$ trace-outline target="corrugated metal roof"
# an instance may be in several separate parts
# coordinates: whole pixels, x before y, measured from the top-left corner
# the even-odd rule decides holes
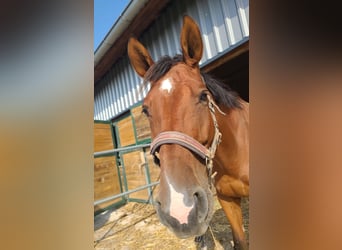
[[[153,59],[155,60],[164,55],[174,55],[180,52],[180,34],[182,23],[183,14],[185,13],[191,16],[199,24],[204,45],[204,51],[200,66],[204,64],[214,57],[217,57],[220,53],[225,52],[238,43],[249,37],[249,0],[174,0],[166,9],[158,19],[139,39],[149,50]],[[142,81],[131,67],[127,55],[126,55],[114,65],[101,81],[95,89],[94,119],[99,120],[109,120],[123,112],[142,99],[147,94],[148,88],[140,90]]]

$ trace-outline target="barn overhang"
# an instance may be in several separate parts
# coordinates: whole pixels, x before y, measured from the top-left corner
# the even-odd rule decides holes
[[[159,15],[162,10],[163,10],[170,0],[131,0],[129,4],[123,12],[119,19],[115,23],[95,52],[94,59],[94,84],[96,85],[99,81],[116,61],[126,53],[128,40],[131,35],[138,37],[142,34]]]

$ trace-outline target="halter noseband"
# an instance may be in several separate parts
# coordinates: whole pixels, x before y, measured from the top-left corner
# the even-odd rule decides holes
[[[215,107],[221,114],[225,115],[215,103],[212,99],[210,95],[207,95],[208,102],[208,106],[214,124],[215,132],[213,140],[211,145],[209,149],[207,148],[195,139],[183,133],[176,131],[168,131],[162,132],[155,137],[151,144],[151,148],[150,152],[154,157],[158,157],[156,155],[157,151],[161,145],[166,144],[177,144],[182,146],[190,150],[198,155],[206,161],[206,167],[208,171],[209,183],[211,187],[214,177],[217,173],[212,174],[213,162],[215,155],[217,147],[221,141],[222,134],[219,130],[217,120],[215,114]]]

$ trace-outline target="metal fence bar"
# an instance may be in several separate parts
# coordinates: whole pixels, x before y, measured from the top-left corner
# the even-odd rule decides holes
[[[102,203],[107,202],[114,199],[136,192],[159,184],[161,182],[157,181],[159,182],[154,182],[137,188],[132,190],[128,191],[112,196],[98,200],[94,202],[94,206],[98,205]]]
[[[137,149],[149,147],[151,143],[146,143],[148,144],[143,144],[130,146],[103,151],[97,152],[94,153],[94,157],[104,156],[122,152],[128,152],[133,151]],[[150,189],[151,187],[159,184],[159,181],[158,181],[142,186],[141,186],[135,189],[131,190],[112,196],[101,199],[94,202],[94,206],[119,198],[123,196],[149,188]]]
[[[94,157],[102,156],[110,154],[113,154],[119,152],[133,151],[133,150],[141,148],[148,147],[150,146],[150,143],[146,144],[143,144],[130,146],[109,150],[97,152],[94,153]]]

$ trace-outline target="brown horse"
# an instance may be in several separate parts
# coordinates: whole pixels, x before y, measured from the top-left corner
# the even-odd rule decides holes
[[[216,188],[217,197],[232,227],[235,249],[248,249],[242,224],[241,197],[249,196],[249,104],[241,99],[225,85],[200,72],[199,65],[203,50],[203,46],[200,31],[196,23],[188,16],[184,16],[181,37],[181,43],[182,55],[177,55],[172,58],[164,56],[155,64],[146,48],[134,38],[130,38],[128,45],[128,54],[132,65],[137,73],[144,78],[144,83],[151,83],[151,88],[143,103],[143,111],[149,119],[152,137],[151,152],[155,157],[155,161],[160,165],[160,186],[158,196],[155,203],[157,213],[161,221],[180,238],[203,235],[206,231],[213,214],[213,196],[212,187]]]

